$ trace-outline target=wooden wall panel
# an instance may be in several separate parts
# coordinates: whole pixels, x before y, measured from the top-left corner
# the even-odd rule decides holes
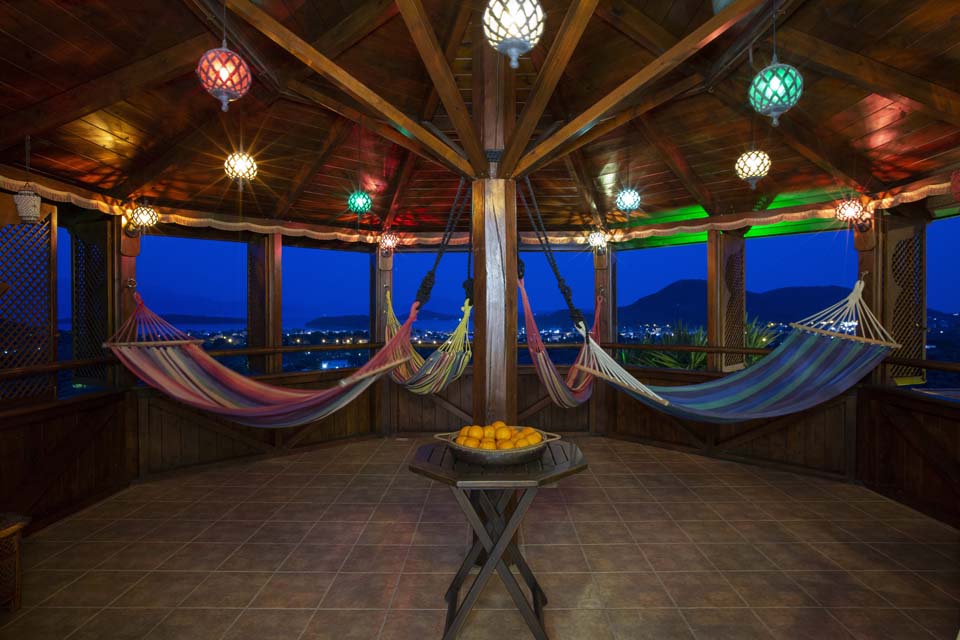
[[[93,395],[19,409],[0,412],[0,511],[11,511],[30,516],[34,521],[32,527],[41,526],[80,508],[126,485],[129,477],[124,394],[119,392]]]
[[[960,526],[960,404],[915,392],[887,387],[872,387],[861,390],[858,407],[859,419],[857,438],[857,477],[870,488],[956,526]]]

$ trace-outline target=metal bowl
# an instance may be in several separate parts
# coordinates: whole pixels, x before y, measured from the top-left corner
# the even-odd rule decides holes
[[[500,450],[486,450],[467,447],[455,443],[460,431],[445,433],[435,434],[434,438],[443,442],[450,448],[457,460],[473,464],[485,466],[504,466],[527,463],[539,459],[548,443],[559,440],[562,436],[537,429],[543,438],[540,443],[520,449]]]

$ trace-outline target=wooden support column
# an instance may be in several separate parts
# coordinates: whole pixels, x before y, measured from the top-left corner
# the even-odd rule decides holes
[[[495,420],[517,424],[517,246],[516,185],[514,180],[482,179],[473,182],[473,211],[472,222],[475,271],[474,291],[473,402],[473,421],[479,424],[488,424]],[[505,57],[488,46],[481,32],[480,20],[476,20],[474,30],[473,114],[483,148],[491,160],[488,175],[495,176],[498,171],[497,161],[515,124],[514,74],[509,68]]]
[[[248,242],[248,346],[253,347],[282,347],[281,292],[282,272],[282,235],[278,234],[257,235]],[[277,373],[282,371],[282,354],[265,356],[250,357],[251,370],[257,373]]]
[[[393,293],[393,252],[385,252],[376,247],[371,255],[371,341],[380,343],[385,341],[386,335],[387,305],[387,292]],[[373,419],[374,431],[386,436],[395,431],[395,425],[392,421],[391,404],[390,400],[392,392],[400,392],[400,388],[392,385],[385,376],[373,386],[371,396],[371,414]]]
[[[864,300],[884,326],[902,347],[892,352],[895,357],[914,359],[925,359],[926,330],[926,255],[925,236],[927,220],[914,217],[898,216],[895,209],[892,214],[880,216],[871,226],[856,231],[855,244],[859,254],[859,271],[865,278]],[[925,381],[925,370],[911,367],[885,365],[877,369],[873,375],[873,383],[918,384]]]
[[[594,254],[594,298],[602,300],[599,321],[599,342],[604,343],[617,342],[618,333],[616,279],[616,252],[612,246],[608,246],[604,252]],[[615,415],[616,392],[609,386],[598,381],[594,385],[590,403],[590,432],[602,434],[609,432]],[[593,319],[588,317],[588,324]]]
[[[748,227],[732,231],[708,231],[708,276],[707,325],[708,345],[741,348],[745,346],[746,294],[745,271],[745,237]],[[708,369],[718,371],[735,371],[744,367],[745,359],[744,354],[708,354]]]

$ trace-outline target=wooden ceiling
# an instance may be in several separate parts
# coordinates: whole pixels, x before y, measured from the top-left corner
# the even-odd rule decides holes
[[[374,194],[374,210],[359,223],[376,230],[387,222],[404,231],[442,229],[462,174],[481,175],[488,167],[473,122],[474,56],[484,43],[478,20],[485,3],[442,0],[227,0],[228,41],[254,68],[254,90],[223,113],[192,74],[199,55],[220,40],[223,7],[214,0],[113,2],[41,0],[0,4],[0,165],[23,167],[23,136],[31,134],[34,172],[116,198],[147,197],[158,205],[231,217],[265,218],[352,228],[359,222],[344,206],[348,193],[359,185]],[[750,8],[719,27],[709,0],[542,0],[547,16],[545,37],[507,81],[515,93],[517,123],[503,153],[500,172],[530,178],[549,229],[578,231],[598,222],[619,226],[766,209],[791,198],[827,198],[848,189],[872,193],[960,166],[960,95],[953,90],[960,75],[960,41],[955,0],[892,1],[777,0],[779,58],[801,69],[805,80],[804,96],[775,129],[746,105],[746,88],[755,70],[770,61],[772,0],[739,0]],[[771,156],[774,168],[754,192],[734,175],[733,164],[754,138]],[[260,176],[241,191],[223,176],[225,154],[241,146],[256,155]],[[615,210],[615,193],[624,184],[641,189],[644,209],[629,219]],[[520,208],[521,229],[530,228]]]

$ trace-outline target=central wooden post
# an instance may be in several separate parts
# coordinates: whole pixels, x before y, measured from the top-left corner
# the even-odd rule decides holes
[[[746,308],[745,255],[745,235],[749,228],[728,231],[708,231],[708,314],[707,323],[708,343],[713,346],[745,348]],[[745,354],[708,354],[707,361],[709,370],[728,372],[742,369],[745,364]]]
[[[473,183],[473,249],[475,261],[474,296],[473,397],[473,420],[480,425],[499,420],[517,424],[517,252],[516,185],[514,180],[483,177]],[[474,119],[483,145],[491,161],[488,176],[497,176],[497,160],[515,123],[514,78],[503,56],[488,46],[480,31],[479,19],[475,28],[473,64]]]

